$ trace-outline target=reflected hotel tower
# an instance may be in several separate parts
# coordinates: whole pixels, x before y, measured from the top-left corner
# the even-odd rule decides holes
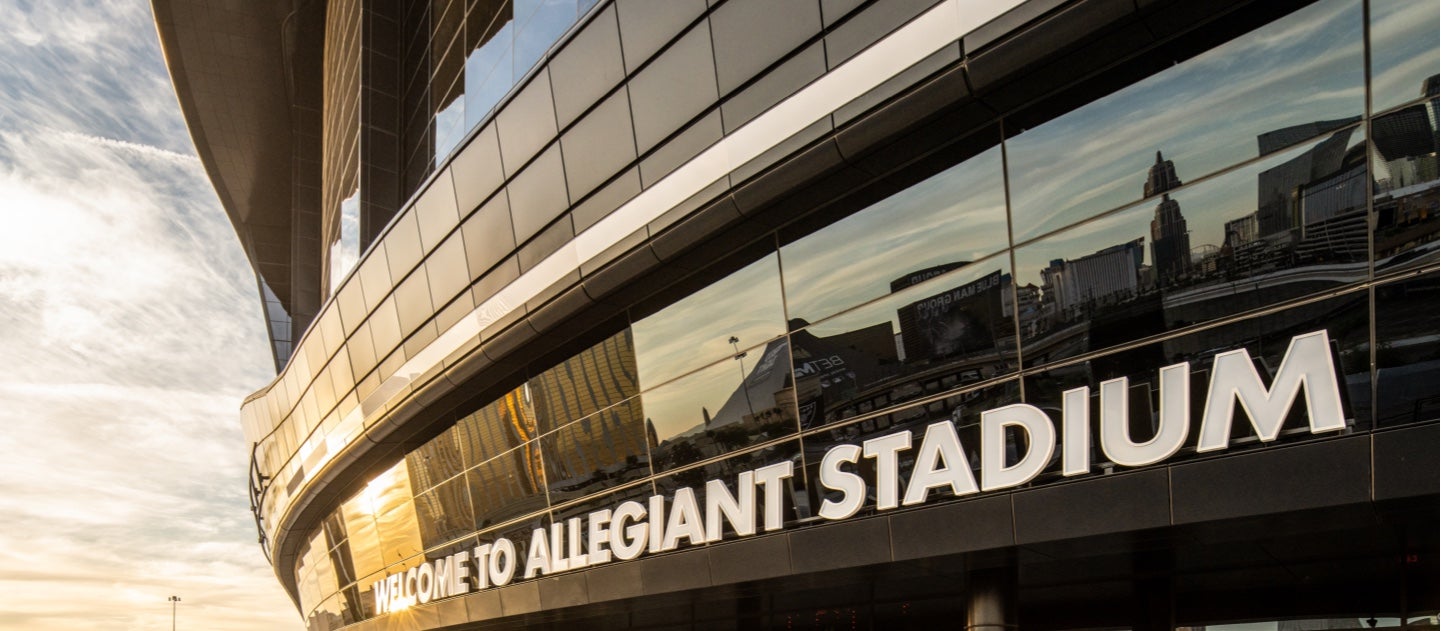
[[[1152,256],[1156,278],[1163,286],[1173,284],[1189,272],[1191,261],[1190,237],[1178,203],[1165,193],[1182,185],[1171,160],[1163,160],[1161,152],[1156,152],[1156,163],[1149,169],[1143,195],[1148,198],[1158,194],[1163,195],[1155,210],[1155,217],[1151,222]]]
[[[1331,0],[1106,2],[1102,0],[304,0],[151,0],[167,64],[199,156],[250,260],[277,374],[239,403],[257,543],[308,631],[634,629],[1438,629],[1440,332],[1437,3]]]

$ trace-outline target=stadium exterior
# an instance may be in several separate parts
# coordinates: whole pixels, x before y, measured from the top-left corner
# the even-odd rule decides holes
[[[1438,627],[1438,329],[1437,8],[1434,2],[1070,0],[152,0],[166,61],[197,149],[254,267],[279,376],[241,405],[259,544],[310,629],[706,628],[944,628],[1109,629]]]

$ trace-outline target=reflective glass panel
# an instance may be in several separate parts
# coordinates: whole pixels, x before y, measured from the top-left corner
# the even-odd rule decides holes
[[[1438,168],[1438,99],[1431,99],[1373,119],[1372,128],[1374,136],[1371,159],[1375,219],[1374,247],[1377,274],[1437,262],[1438,245]]]
[[[996,147],[923,181],[833,225],[781,248],[787,307],[793,329],[844,309],[889,293],[1004,249],[1008,243],[1000,147]]]
[[[1364,110],[1364,73],[1361,1],[1317,3],[1007,141],[1007,155],[1015,241],[1022,242],[1112,208],[1155,195],[1238,162],[1288,146],[1359,119]],[[1160,168],[1168,159],[1176,165],[1174,170]]]
[[[419,494],[432,487],[461,473],[465,468],[459,438],[459,431],[455,426],[435,438],[407,454],[406,458],[415,495]]]
[[[387,512],[377,515],[376,521],[381,543],[381,556],[388,563],[402,561],[420,553],[423,549],[415,507],[412,501],[407,501]]]
[[[1196,184],[1166,192],[1157,200],[1147,201],[1015,250],[1024,357],[1030,366],[1321,291],[1368,278],[1363,143],[1360,127],[1354,127]]]
[[[885,298],[841,314],[791,334],[797,400],[803,429],[877,410],[912,399],[992,378],[1015,369],[1015,325],[1012,316],[1009,259],[1003,254],[971,263],[959,261],[951,271],[898,291]]]
[[[540,431],[547,432],[633,396],[638,392],[635,349],[631,337],[631,331],[627,329],[551,368],[531,379],[529,383]]]
[[[489,460],[538,436],[535,414],[527,388],[523,387],[513,391],[458,421],[455,428],[464,463],[470,466]]]
[[[1375,288],[1376,332],[1376,417],[1378,427],[1438,419],[1438,384],[1441,380],[1438,370],[1438,331],[1441,327],[1438,317],[1438,275],[1434,271],[1424,276],[1402,282],[1380,285]]]
[[[346,542],[356,574],[362,576],[380,571],[384,565],[380,550],[379,536],[375,521],[374,503],[375,499],[372,494],[365,491],[341,504],[341,509],[348,537]]]
[[[570,424],[542,438],[550,501],[557,504],[650,475],[648,434],[638,398],[629,400]]]
[[[543,463],[538,441],[532,441],[488,461],[468,471],[466,477],[470,490],[475,521],[474,529],[482,529],[547,507],[544,485]]]
[[[784,337],[752,349],[643,394],[641,398],[647,426],[646,431],[652,446],[653,467],[659,472],[796,432],[792,380],[788,370],[789,348]]]
[[[634,324],[632,328],[641,388],[647,389],[686,372],[770,340],[784,333],[784,317],[776,255],[769,255]]]
[[[1370,5],[1371,78],[1372,98],[1372,112],[1378,112],[1426,96],[1437,96],[1438,40],[1441,40],[1437,26],[1441,19],[1441,10],[1435,2],[1414,2],[1387,0],[1374,0]]]
[[[513,84],[512,61],[513,25],[509,15],[510,3],[506,2],[501,13],[494,16],[489,31],[473,43],[473,48],[466,61],[465,80],[466,117],[467,127],[473,127],[481,122],[509,91]]]
[[[459,537],[471,532],[474,521],[470,505],[468,484],[464,477],[458,477],[414,497],[414,509],[418,520],[420,539],[423,547],[428,549]]]
[[[516,25],[514,72],[516,77],[523,76],[576,20],[577,14],[576,0],[515,0]]]

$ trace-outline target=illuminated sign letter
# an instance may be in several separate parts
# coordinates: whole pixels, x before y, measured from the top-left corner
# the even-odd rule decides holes
[[[1063,392],[1062,398],[1062,424],[1063,428],[1062,447],[1062,470],[1064,476],[1084,475],[1090,471],[1090,418],[1089,387],[1080,387]]]
[[[908,506],[924,503],[931,488],[949,487],[953,495],[960,496],[977,493],[976,485],[969,463],[962,450],[954,425],[948,421],[941,421],[928,426],[916,455],[916,463],[908,483],[902,504]]]
[[[844,519],[857,513],[861,508],[865,499],[866,487],[864,480],[858,475],[840,470],[840,465],[844,463],[854,463],[862,456],[862,447],[855,445],[839,445],[827,451],[822,459],[820,467],[820,483],[827,489],[842,492],[842,500],[823,499],[817,514],[826,519]]]
[[[680,487],[673,495],[670,514],[661,549],[667,551],[677,549],[681,538],[689,539],[692,544],[705,542],[703,523],[693,491],[688,487]]]
[[[912,434],[907,430],[867,440],[862,443],[863,455],[868,458],[876,458],[876,482],[877,510],[885,510],[896,508],[899,504],[898,452],[912,447]]]
[[[722,516],[727,521],[739,536],[755,535],[756,529],[754,472],[749,471],[738,474],[737,487],[739,498],[732,495],[722,480],[711,480],[706,483],[705,492],[705,541],[710,542],[719,541],[722,536]]]
[[[532,578],[539,574],[550,574],[551,568],[550,547],[547,542],[547,536],[544,528],[535,528],[530,539],[529,552],[523,577],[527,579]]]
[[[982,490],[989,491],[1021,485],[1029,481],[1039,474],[1051,458],[1055,445],[1055,431],[1050,420],[1042,410],[1028,404],[1013,404],[996,409],[982,412],[981,479]],[[1014,466],[1005,467],[1006,429],[1009,425],[1025,430],[1029,438],[1025,453]]]
[[[1284,419],[1299,393],[1304,390],[1311,432],[1316,433],[1345,429],[1345,421],[1327,332],[1322,330],[1293,337],[1268,390],[1263,383],[1247,351],[1240,349],[1220,354],[1215,357],[1201,424],[1198,452],[1216,451],[1227,448],[1233,417],[1234,402],[1240,402],[1260,440],[1267,442],[1277,439]]]
[[[1123,377],[1101,383],[1101,438],[1102,448],[1108,459],[1119,465],[1135,467],[1153,464],[1171,457],[1182,447],[1189,433],[1190,416],[1189,387],[1190,363],[1181,363],[1161,368],[1160,373],[1160,417],[1156,435],[1144,443],[1133,442],[1129,437],[1128,380]]]

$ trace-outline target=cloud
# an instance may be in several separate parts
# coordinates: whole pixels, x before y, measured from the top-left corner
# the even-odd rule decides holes
[[[248,450],[239,428],[238,407],[243,396],[273,377],[253,274],[193,152],[162,64],[151,17],[143,2],[85,3],[22,3],[18,16],[0,30],[0,181],[0,388],[0,451],[0,592],[0,630],[148,629],[165,627],[171,612],[167,596],[181,595],[180,620],[205,629],[297,628],[300,621],[258,548],[247,496]]]

